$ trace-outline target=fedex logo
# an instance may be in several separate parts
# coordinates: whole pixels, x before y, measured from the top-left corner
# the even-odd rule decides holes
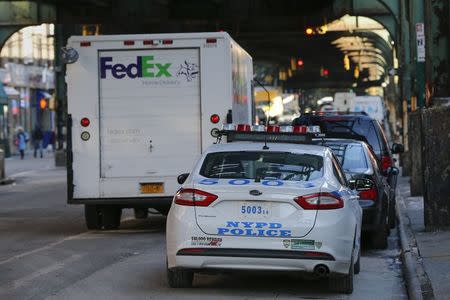
[[[112,57],[100,57],[100,73],[102,79],[106,78],[108,70],[115,79],[121,79],[125,77],[134,78],[151,77],[149,78],[158,77],[172,77],[168,69],[171,65],[171,63],[167,63],[163,64],[154,62],[154,56],[137,56],[136,63],[132,63],[127,66],[119,63],[115,64],[112,63],[113,59]]]

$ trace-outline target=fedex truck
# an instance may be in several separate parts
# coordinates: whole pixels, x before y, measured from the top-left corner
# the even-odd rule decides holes
[[[176,176],[190,171],[194,163],[204,149],[216,141],[216,131],[227,121],[251,124],[253,120],[251,79],[253,75],[251,56],[224,32],[208,33],[156,34],[133,35],[72,36],[65,50],[67,66],[66,78],[68,102],[68,141],[67,146],[68,180],[68,204],[84,204],[86,224],[89,229],[113,229],[119,227],[122,208],[134,208],[136,217],[145,218],[150,207],[164,214],[168,212],[173,196],[179,187]]]

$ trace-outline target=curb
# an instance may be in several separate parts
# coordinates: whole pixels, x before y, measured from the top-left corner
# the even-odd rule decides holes
[[[423,299],[420,281],[417,275],[416,264],[413,258],[411,253],[411,249],[405,231],[401,213],[399,206],[398,196],[397,198],[396,205],[396,212],[398,224],[398,230],[400,238],[401,250],[401,256],[403,264],[403,268],[404,276],[406,281],[406,285],[409,298],[413,300],[421,300]]]
[[[0,179],[0,185],[6,185],[14,183],[16,181],[12,178],[3,178],[5,179]]]

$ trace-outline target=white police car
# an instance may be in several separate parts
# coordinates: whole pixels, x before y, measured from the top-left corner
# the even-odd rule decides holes
[[[167,220],[167,271],[169,286],[174,287],[188,287],[192,285],[194,272],[230,270],[276,270],[313,273],[319,276],[328,276],[331,288],[339,292],[351,293],[353,289],[353,274],[359,272],[360,256],[361,209],[356,194],[347,187],[347,182],[339,164],[329,148],[308,144],[308,134],[295,134],[305,130],[289,127],[283,132],[273,133],[280,129],[271,125],[267,132],[248,132],[248,126],[238,126],[242,131],[221,132],[227,135],[228,143],[218,143],[206,150],[190,175],[180,176],[179,180],[185,182],[175,196]]]

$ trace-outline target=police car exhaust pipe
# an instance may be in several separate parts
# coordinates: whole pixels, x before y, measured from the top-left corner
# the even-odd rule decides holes
[[[325,265],[321,264],[314,266],[314,274],[315,274],[320,277],[323,277],[329,274],[329,268]]]

